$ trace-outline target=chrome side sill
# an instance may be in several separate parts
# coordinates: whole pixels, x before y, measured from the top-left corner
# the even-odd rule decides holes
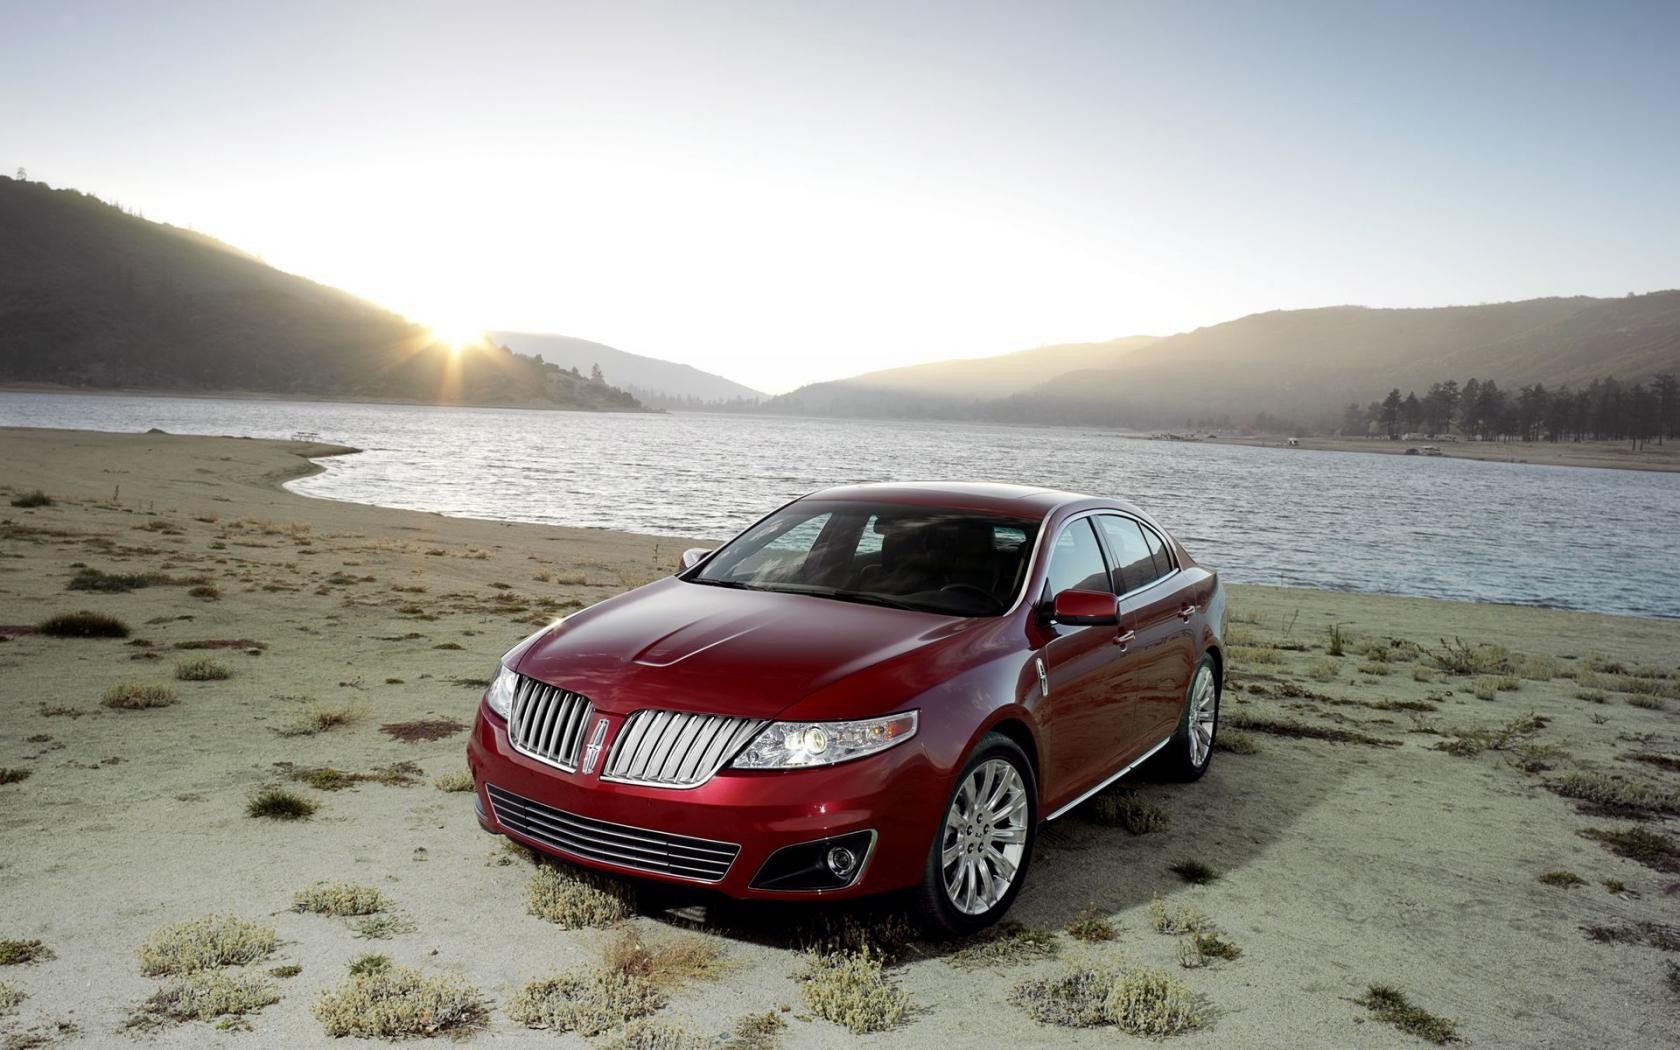
[[[1165,747],[1174,738],[1170,735],[1150,748],[1134,761],[1046,817],[1045,822],[1054,821],[1103,790],[1119,779],[1139,766]]]

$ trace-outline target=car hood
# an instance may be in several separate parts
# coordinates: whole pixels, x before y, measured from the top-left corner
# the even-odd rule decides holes
[[[667,578],[580,612],[525,648],[514,667],[520,673],[587,696],[602,711],[621,713],[652,707],[769,719],[803,698],[864,670],[900,662],[916,666],[925,662],[910,655],[959,637],[987,621],[871,606],[803,595],[729,589]],[[900,695],[925,687],[918,672],[892,676]],[[873,701],[890,707],[897,696],[874,696]]]

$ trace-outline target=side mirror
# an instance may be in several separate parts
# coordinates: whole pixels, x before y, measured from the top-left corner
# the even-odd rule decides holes
[[[685,572],[693,568],[702,560],[711,553],[711,549],[703,548],[691,548],[684,550],[679,559],[679,572]]]
[[[1118,600],[1112,593],[1092,590],[1068,589],[1055,595],[1052,606],[1052,617],[1055,622],[1071,626],[1119,625]]]

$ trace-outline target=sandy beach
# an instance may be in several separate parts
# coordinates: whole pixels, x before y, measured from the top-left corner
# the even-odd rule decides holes
[[[1032,951],[962,952],[964,945],[894,944],[887,977],[910,1001],[902,1022],[862,1037],[812,1011],[793,975],[806,956],[789,930],[814,919],[647,893],[620,923],[567,931],[526,911],[533,865],[478,829],[469,793],[438,788],[436,778],[464,771],[465,731],[499,654],[541,623],[669,573],[683,547],[706,542],[452,518],[302,497],[280,487],[335,447],[242,439],[3,429],[0,443],[0,941],[41,942],[35,959],[0,965],[0,984],[25,996],[0,1014],[0,1045],[231,1047],[388,1045],[329,1035],[312,1009],[366,953],[471,984],[487,1008],[473,1043],[606,1047],[612,1039],[524,1027],[506,1009],[525,982],[599,960],[626,927],[649,939],[695,937],[722,958],[707,974],[669,985],[653,1020],[687,1029],[698,1046],[1105,1046],[1146,1041],[1109,1027],[1065,1028],[1035,1022],[1011,997],[1021,982],[1083,963],[1162,967],[1199,997],[1202,1026],[1167,1040],[1174,1047],[1406,1048],[1428,1045],[1357,1003],[1373,984],[1393,986],[1479,1047],[1671,1047],[1680,1036],[1680,622],[1267,587],[1233,586],[1226,746],[1200,784],[1122,784],[1162,817],[1145,834],[1110,825],[1096,800],[1048,828],[1013,919],[1043,934]],[[217,913],[274,926],[278,943],[246,969],[273,985],[279,1000],[222,1028],[200,1021],[130,1025],[161,979],[143,975],[136,951],[158,928]],[[294,910],[294,895],[321,881],[369,884],[389,899],[383,938],[340,918]],[[1201,911],[1241,955],[1185,968],[1184,937],[1156,932],[1149,912],[1153,898]],[[51,616],[85,610],[121,619],[126,638],[51,637],[36,628]],[[319,807],[305,820],[248,817],[247,802],[268,787],[290,790]],[[106,706],[128,686],[174,691],[159,707]],[[771,1012],[784,1022],[755,1044],[734,1031],[741,1019]],[[1064,929],[1083,917],[1107,921],[1114,939],[1087,943]],[[1640,830],[1648,863],[1617,853],[1591,829],[1623,841]],[[1218,876],[1195,886],[1170,869],[1193,858]],[[93,572],[146,576],[133,590],[87,582]],[[324,768],[351,775],[327,791],[301,775]],[[202,658],[227,677],[179,678],[182,667]],[[1550,446],[1486,446],[1534,461]],[[889,905],[856,912],[862,926],[892,918]]]
[[[1657,471],[1680,471],[1680,444],[1647,444],[1636,451],[1626,442],[1587,441],[1583,442],[1434,442],[1425,440],[1393,441],[1377,438],[1351,438],[1312,436],[1298,439],[1301,451],[1337,451],[1405,455],[1408,449],[1432,445],[1440,448],[1443,456],[1487,461],[1545,465]],[[1216,443],[1286,448],[1288,439],[1277,437],[1233,437],[1201,439]]]

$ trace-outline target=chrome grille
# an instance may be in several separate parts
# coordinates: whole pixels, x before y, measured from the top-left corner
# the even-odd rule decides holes
[[[516,751],[569,772],[576,770],[578,755],[592,711],[592,704],[585,697],[521,675],[516,686],[508,720],[509,740]]]
[[[641,710],[632,714],[616,737],[602,773],[602,779],[664,787],[689,788],[703,784],[769,723],[764,720],[658,710]]]
[[[586,861],[595,861],[643,871],[668,874],[705,882],[716,882],[724,878],[740,850],[740,845],[640,828],[588,818],[532,801],[493,785],[485,785],[497,822],[502,826],[555,852]]]

